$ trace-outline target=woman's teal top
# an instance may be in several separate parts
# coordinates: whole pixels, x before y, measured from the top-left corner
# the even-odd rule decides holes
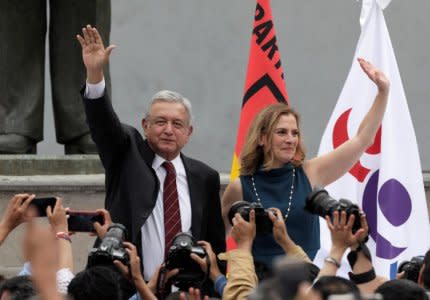
[[[293,168],[295,168],[295,173],[293,193],[290,210],[286,223],[287,230],[289,235],[296,244],[300,245],[312,261],[320,247],[320,238],[319,221],[318,216],[311,214],[304,210],[305,202],[306,198],[312,189],[309,181],[301,166],[295,167],[290,163],[286,163],[283,167],[267,171],[260,169],[253,174],[256,189],[262,204],[264,208],[276,207],[280,209],[284,217],[287,212],[292,184]],[[274,257],[286,255],[283,250],[274,239],[273,234],[257,234],[253,246],[253,255],[255,261],[264,263],[270,268]],[[250,202],[257,202],[257,198],[253,186],[251,176],[240,176],[244,200]]]

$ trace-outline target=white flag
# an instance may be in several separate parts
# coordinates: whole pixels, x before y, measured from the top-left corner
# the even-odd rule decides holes
[[[319,155],[331,151],[355,134],[361,121],[373,102],[377,92],[375,84],[369,80],[358,64],[357,57],[363,57],[385,73],[391,82],[388,103],[382,124],[382,129],[378,133],[374,143],[363,155],[354,167],[345,175],[334,183],[326,187],[330,195],[337,199],[345,198],[357,203],[365,210],[371,230],[368,245],[372,253],[373,261],[377,274],[392,278],[395,273],[398,263],[418,255],[423,255],[430,248],[430,228],[421,167],[415,134],[394,53],[382,10],[388,5],[389,1],[375,0],[363,0],[360,22],[361,32],[351,68],[339,98],[321,141]],[[321,224],[321,239],[322,251],[330,249],[330,235],[324,220]]]

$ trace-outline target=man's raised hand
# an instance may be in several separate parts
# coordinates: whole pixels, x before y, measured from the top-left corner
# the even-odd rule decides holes
[[[87,77],[88,82],[94,84],[100,82],[103,78],[103,67],[108,63],[109,57],[112,51],[116,47],[115,45],[111,45],[106,48],[104,46],[101,37],[96,28],[91,26],[92,25],[88,25],[82,29],[82,36],[78,35],[76,36],[82,48],[82,55],[84,64],[87,70]]]

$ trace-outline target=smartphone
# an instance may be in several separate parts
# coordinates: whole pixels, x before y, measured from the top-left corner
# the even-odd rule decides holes
[[[98,212],[92,211],[76,211],[70,210],[67,212],[68,216],[68,230],[71,232],[95,232],[94,225],[93,227],[94,222],[99,222],[102,226],[104,223],[104,219],[103,215]]]
[[[44,217],[47,215],[46,212],[47,207],[50,206],[52,210],[54,208],[57,200],[55,197],[44,197],[42,198],[35,198],[31,201],[30,205],[31,205],[36,208],[38,217]]]

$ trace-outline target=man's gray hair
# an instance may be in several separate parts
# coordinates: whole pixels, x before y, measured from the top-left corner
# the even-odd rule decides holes
[[[182,104],[185,108],[188,115],[188,125],[192,125],[193,118],[192,113],[192,107],[191,102],[180,94],[176,92],[168,90],[162,90],[153,95],[153,96],[146,111],[146,116],[147,120],[150,116],[149,114],[153,104],[159,102],[164,102],[177,103]]]

